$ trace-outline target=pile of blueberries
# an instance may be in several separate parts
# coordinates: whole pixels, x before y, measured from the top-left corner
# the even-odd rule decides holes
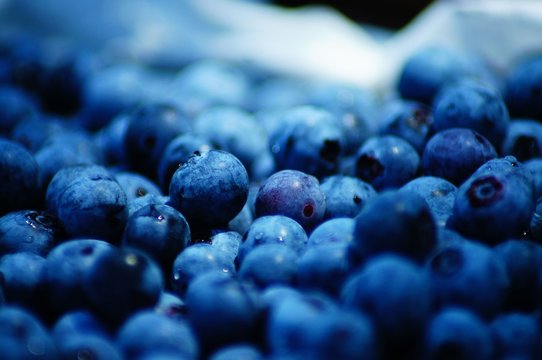
[[[277,74],[252,64],[213,59],[189,59],[175,67],[110,57],[22,36],[0,40],[0,359],[274,360],[425,359],[541,359],[542,347],[542,54],[519,58],[511,70],[501,73],[467,54],[436,46],[416,50],[405,62],[395,87],[379,94],[362,87]]]

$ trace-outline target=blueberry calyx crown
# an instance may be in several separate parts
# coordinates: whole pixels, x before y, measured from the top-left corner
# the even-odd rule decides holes
[[[498,200],[502,196],[504,188],[503,183],[499,179],[492,175],[488,175],[477,179],[473,181],[468,190],[467,195],[471,206],[476,207],[481,207],[486,206],[492,204]]]

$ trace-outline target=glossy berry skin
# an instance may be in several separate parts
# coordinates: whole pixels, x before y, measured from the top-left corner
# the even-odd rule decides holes
[[[244,257],[239,269],[239,278],[243,281],[249,282],[253,284],[257,287],[264,288],[270,285],[277,284],[293,284],[297,270],[297,265],[298,255],[289,247],[278,244],[269,243],[271,244],[264,244],[255,248]]]
[[[223,231],[225,232],[220,232],[211,236],[210,241],[212,246],[221,252],[229,259],[234,262],[237,256],[240,246],[242,242],[242,238],[241,234],[235,231]]]
[[[428,46],[420,49],[411,54],[406,60],[401,69],[397,87],[402,98],[414,100],[430,105],[437,94],[443,86],[466,76],[470,73],[469,65],[464,55],[448,48],[439,46]]]
[[[490,244],[494,244],[510,238],[518,238],[529,229],[529,225],[535,209],[535,201],[531,173],[513,157],[506,157],[489,161],[483,165],[466,181],[459,187],[455,201],[452,215],[448,220],[447,226],[470,238],[474,238]]]
[[[233,154],[220,150],[211,150],[203,153],[196,153],[182,166],[174,173],[169,187],[170,205],[182,213],[189,222],[191,229],[207,229],[223,227],[241,211],[247,199],[249,183],[247,171],[240,161]]]
[[[125,358],[139,358],[152,351],[162,351],[174,354],[177,358],[188,359],[197,359],[199,352],[197,340],[189,324],[183,319],[171,319],[166,316],[157,313],[151,310],[143,310],[128,318],[127,320],[118,331],[116,344]]]
[[[354,218],[343,218],[334,218],[323,222],[311,232],[307,243],[307,247],[315,247],[324,244],[335,243],[348,244],[352,242],[354,234],[355,221]]]
[[[434,107],[434,122],[433,127],[436,132],[446,129],[461,127],[474,130],[482,135],[490,141],[496,149],[500,147],[505,137],[510,120],[508,110],[502,97],[491,88],[487,86],[471,81],[463,81],[449,86],[443,89],[435,100]]]
[[[426,264],[426,269],[431,279],[431,285],[435,298],[435,304],[437,308],[449,306],[459,306],[467,308],[476,313],[481,317],[487,319],[496,315],[504,308],[509,282],[504,261],[493,253],[489,247],[483,244],[471,241],[455,241],[441,246],[431,255]]]
[[[415,177],[419,173],[420,157],[414,147],[404,139],[394,135],[382,135],[371,137],[365,141],[356,153],[355,172],[356,176],[372,185],[375,190],[380,191],[386,189],[398,188]]]
[[[507,314],[502,314],[491,322],[490,326],[490,330],[494,339],[495,353],[499,354],[500,358],[531,358],[533,359],[541,357],[541,352],[540,339],[542,335],[538,323],[537,317],[530,314],[512,312]]]
[[[25,209],[38,208],[39,200],[39,187],[38,180],[39,168],[35,159],[31,153],[19,144],[10,140],[0,139],[0,152],[2,155],[0,158],[0,177],[2,184],[0,191],[0,216],[12,211]]]
[[[509,282],[509,286],[506,297],[505,310],[512,311],[531,312],[538,308],[542,302],[542,283],[540,280],[540,270],[542,267],[542,245],[529,240],[523,240],[511,239],[497,245],[492,249],[496,256],[504,262]]]
[[[542,119],[542,112],[541,108],[542,102],[541,88],[542,80],[542,56],[533,56],[524,58],[517,62],[506,76],[505,93],[506,104],[509,108],[511,114],[515,117],[523,117],[537,119]]]
[[[39,296],[41,281],[41,272],[44,266],[45,258],[39,255],[28,252],[19,252],[19,253],[3,255],[0,259],[0,290],[7,304],[13,304],[35,310],[38,309],[42,302]]]
[[[511,122],[502,145],[502,155],[511,155],[517,158],[518,161],[523,162],[533,158],[538,158],[542,156],[542,124],[535,120],[529,119],[516,119]]]
[[[475,314],[463,308],[449,308],[435,314],[429,323],[425,339],[424,350],[424,358],[431,359],[436,359],[447,358],[461,360],[488,360],[492,359],[494,347],[489,327]]]
[[[421,268],[405,258],[393,255],[383,255],[370,260],[361,268],[352,273],[342,288],[341,301],[348,308],[357,310],[369,316],[375,326],[380,345],[380,351],[389,356],[403,356],[413,352],[420,343],[423,330],[429,318],[431,309],[431,290],[428,278]]]
[[[411,191],[417,193],[425,199],[438,226],[442,227],[446,225],[447,220],[452,213],[453,205],[457,191],[457,187],[443,178],[431,176],[422,176],[412,180],[400,188],[401,191]]]
[[[343,130],[334,115],[320,107],[310,106],[303,106],[293,108],[282,113],[278,120],[280,124],[270,135],[270,145],[278,170],[294,169],[320,178],[332,174],[337,170],[338,162],[344,151],[345,145]]]
[[[324,217],[327,219],[339,217],[355,217],[363,207],[368,199],[376,195],[376,192],[370,184],[356,177],[343,175],[333,175],[323,179],[321,183],[321,189],[324,193],[326,204],[326,209]]]
[[[137,311],[155,306],[164,287],[164,281],[162,272],[156,263],[144,254],[134,249],[115,249],[111,251],[103,252],[97,256],[95,261],[83,275],[82,284],[83,290],[92,306],[103,318],[114,324],[120,324]]]
[[[256,247],[266,244],[270,244],[275,243],[290,247],[296,254],[301,255],[305,250],[307,242],[307,234],[300,224],[288,217],[281,215],[270,215],[258,218],[253,222],[243,237],[243,241],[239,250],[238,259],[242,262],[245,256]]]
[[[64,238],[64,233],[62,227],[57,218],[45,211],[27,210],[21,210],[12,212],[0,217],[0,254],[3,255],[11,253],[26,252],[30,252],[42,256],[46,256],[50,250]]]
[[[122,172],[114,173],[114,177],[124,191],[127,198],[127,203],[137,198],[150,194],[156,196],[161,196],[162,193],[159,187],[150,179],[138,173],[129,171],[120,171]]]
[[[534,158],[523,162],[523,163],[527,169],[531,172],[533,180],[533,184],[535,196],[537,200],[542,194],[542,158]]]
[[[207,139],[214,148],[230,152],[241,161],[249,173],[252,173],[252,169],[255,163],[264,152],[268,151],[268,137],[263,125],[247,112],[240,108],[231,106],[217,106],[204,111],[194,119],[193,126],[195,134]]]
[[[2,356],[7,359],[36,359],[51,360],[58,359],[59,354],[52,338],[48,330],[44,324],[29,311],[17,306],[3,306],[0,310],[0,322],[2,325],[0,328],[0,345],[2,349]]]
[[[171,286],[174,292],[180,296],[184,296],[189,285],[194,279],[203,274],[211,271],[225,273],[235,273],[234,257],[233,259],[229,253],[222,250],[218,246],[213,246],[207,243],[196,243],[188,247],[176,256],[173,265],[171,282]]]
[[[400,100],[390,105],[379,125],[379,133],[398,136],[406,140],[421,154],[422,153],[426,143],[432,134],[433,116],[432,109],[428,106],[420,102],[405,100]]]
[[[379,254],[386,253],[400,254],[418,262],[423,262],[436,245],[437,234],[435,221],[425,200],[416,193],[404,191],[389,191],[380,194],[369,201],[359,215],[355,218],[354,237],[350,245],[350,252],[352,260],[355,264]]]
[[[208,272],[195,279],[189,286],[186,295],[187,317],[195,332],[204,353],[215,350],[221,346],[234,343],[249,341],[254,338],[260,309],[255,292],[249,287],[226,274],[217,272]]]
[[[349,274],[351,269],[348,252],[348,247],[346,243],[327,243],[308,248],[306,252],[299,258],[296,277],[298,286],[302,289],[320,291],[334,297],[338,297],[344,282]]]
[[[288,216],[302,225],[304,229],[310,229],[315,226],[323,219],[326,207],[325,196],[316,177],[297,170],[282,170],[273,174],[263,182],[258,191],[255,202],[255,211],[256,217],[271,215],[279,215]]]
[[[205,137],[190,132],[190,133],[181,134],[169,142],[164,150],[159,162],[157,176],[160,187],[167,193],[171,179],[176,170],[188,161],[189,157],[193,155],[197,151],[201,153],[208,151],[212,148],[211,142]]]
[[[144,252],[161,266],[165,274],[169,273],[174,260],[181,251],[188,246],[191,238],[190,228],[186,220],[182,214],[173,208],[167,205],[154,205],[150,204],[138,210],[129,217],[125,226],[121,242],[123,247],[134,247]]]
[[[463,128],[455,128],[441,131],[432,136],[428,142],[422,155],[422,166],[424,175],[440,177],[445,179],[457,186],[463,182],[480,166],[486,162],[497,157],[497,153],[493,145],[482,135],[474,130]]]
[[[106,242],[100,240],[88,239],[77,239],[68,241],[58,245],[47,256],[42,273],[42,278],[48,310],[54,316],[58,315],[70,310],[84,308],[89,308],[90,305],[86,294],[83,288],[83,279],[86,273],[90,271],[99,256],[103,253],[114,251],[113,246]]]
[[[128,114],[129,118],[124,140],[124,150],[128,162],[133,169],[142,173],[152,179],[155,178],[160,158],[165,148],[169,142],[179,135],[190,131],[191,127],[189,121],[181,111],[173,105],[166,103],[151,103],[143,103]]]
[[[125,224],[127,216],[127,210],[126,206],[127,200],[125,192],[107,169],[96,166],[84,166],[76,169],[67,168],[58,172],[53,178],[47,189],[47,209],[58,217],[68,236],[75,237],[90,237],[114,242],[119,239]]]

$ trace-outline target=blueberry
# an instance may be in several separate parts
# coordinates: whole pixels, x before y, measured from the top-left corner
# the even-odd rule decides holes
[[[505,137],[510,120],[509,114],[504,101],[501,96],[490,87],[471,81],[463,81],[449,86],[443,89],[440,93],[433,106],[434,110],[434,120],[433,127],[436,132],[446,129],[461,127],[471,129],[479,133],[489,140],[496,149],[500,148]]]
[[[250,83],[245,73],[237,65],[223,61],[214,59],[202,59],[204,60],[194,62],[181,69],[174,79],[167,98],[176,102],[185,113],[192,117],[196,116],[204,110],[213,106],[227,105],[243,107],[246,103],[249,95]]]
[[[119,184],[124,191],[127,197],[127,203],[133,200],[136,198],[144,196],[148,194],[161,197],[162,193],[159,187],[150,179],[138,173],[127,171],[122,171],[114,174],[115,179]]]
[[[505,77],[506,82],[505,87],[505,95],[506,103],[513,117],[522,117],[538,119],[542,119],[542,112],[541,108],[542,100],[542,58],[539,54],[519,59],[512,67],[508,74]]]
[[[535,209],[534,193],[531,173],[513,157],[507,157],[487,161],[458,188],[452,215],[448,220],[447,226],[459,231],[462,235],[492,244],[511,238],[520,237],[529,229],[529,225]]]
[[[502,155],[511,155],[517,158],[518,161],[524,162],[532,158],[537,158],[542,156],[542,124],[533,119],[516,119],[510,123],[504,140],[502,144]]]
[[[262,124],[256,121],[254,117],[240,108],[229,106],[218,106],[207,109],[194,119],[194,133],[207,139],[212,144],[213,148],[220,149],[230,152],[241,161],[250,174],[252,169],[256,162],[264,152],[268,151],[268,136]]]
[[[24,118],[17,122],[13,128],[11,133],[10,138],[26,148],[33,154],[42,148],[48,141],[52,137],[65,132],[75,132],[66,119],[45,114],[39,113]]]
[[[249,183],[247,171],[240,161],[233,154],[220,150],[211,150],[207,152],[195,154],[173,174],[169,188],[170,204],[184,215],[190,224],[191,229],[204,228],[215,228],[224,226],[240,212],[247,200]]]
[[[409,55],[403,64],[400,73],[397,88],[400,94],[404,98],[414,100],[430,105],[433,99],[442,87],[452,82],[470,75],[471,73],[470,65],[465,54],[443,46],[435,46],[434,45],[420,48]]]
[[[208,360],[236,360],[240,359],[247,360],[263,360],[264,358],[263,354],[259,350],[259,349],[251,345],[247,344],[241,344],[235,345],[226,346],[217,351],[210,356]]]
[[[267,292],[268,304],[268,317],[266,322],[265,339],[266,343],[270,350],[271,354],[278,356],[279,358],[292,355],[296,358],[313,358],[307,353],[310,349],[312,344],[312,332],[326,313],[336,309],[337,305],[328,298],[308,293],[285,293],[275,288],[271,288],[271,293]],[[278,297],[273,300],[268,299],[272,295]]]
[[[513,239],[500,243],[493,248],[493,252],[504,262],[507,275],[509,279],[509,285],[506,297],[505,310],[530,312],[538,308],[542,302],[542,284],[539,280],[540,274],[540,269],[542,269],[542,246],[531,241]]]
[[[19,252],[19,253],[3,255],[0,259],[0,288],[8,304],[14,304],[25,307],[28,309],[38,309],[42,302],[40,298],[41,276],[41,272],[44,266],[45,260],[42,256],[28,252]]]
[[[133,215],[133,213],[148,205],[164,205],[169,201],[169,197],[165,196],[158,196],[151,194],[147,194],[142,196],[135,198],[127,202],[128,218]]]
[[[202,136],[191,133],[182,134],[170,141],[164,150],[159,162],[157,178],[162,189],[167,192],[169,187],[170,182],[173,175],[178,168],[188,161],[188,158],[193,155],[196,151],[200,153],[206,152],[212,148],[210,141]]]
[[[0,254],[3,255],[11,253],[30,252],[42,256],[46,256],[50,250],[64,238],[64,233],[61,225],[58,219],[54,216],[45,211],[29,210],[21,210],[12,212],[0,217]]]
[[[322,244],[339,243],[344,244],[348,244],[353,240],[355,221],[353,218],[334,218],[323,222],[312,231],[308,239],[307,246],[308,248],[318,246]]]
[[[222,346],[239,342],[251,341],[255,336],[259,318],[260,306],[255,292],[249,287],[233,278],[228,274],[217,272],[208,272],[198,277],[189,285],[186,295],[187,316],[191,325],[194,330],[201,345],[203,352],[213,351]]]
[[[435,314],[428,325],[424,348],[424,356],[428,359],[450,359],[465,360],[469,359],[486,360],[492,359],[494,349],[494,345],[489,328],[476,314],[462,308],[447,308]]]
[[[192,127],[185,115],[176,106],[166,103],[162,103],[150,102],[141,104],[128,113],[129,118],[127,128],[124,137],[124,151],[127,161],[133,169],[144,174],[153,180],[156,175],[160,159],[165,148],[176,136],[189,132]]]
[[[194,279],[209,271],[218,272],[231,273],[235,272],[234,259],[231,258],[228,253],[223,251],[219,248],[206,243],[198,243],[185,248],[175,259],[173,265],[171,285],[175,293],[184,296],[189,285]]]
[[[277,244],[269,243],[271,244],[264,244],[255,248],[246,255],[241,263],[239,270],[239,278],[243,281],[249,282],[258,287],[264,288],[273,284],[293,284],[297,270],[297,263],[298,256],[291,248]]]
[[[457,186],[463,182],[480,166],[486,162],[497,157],[497,153],[494,147],[484,136],[473,130],[464,128],[455,128],[441,131],[432,136],[424,149],[422,156],[422,164],[424,175],[433,176],[444,178]]]
[[[58,351],[52,338],[44,324],[29,311],[17,306],[3,306],[0,310],[0,345],[2,349],[2,356],[7,359],[36,359],[51,360],[58,359]]]
[[[3,110],[0,114],[0,134],[6,135],[10,134],[14,127],[15,127],[26,119],[36,117],[38,110],[34,99],[26,92],[16,87],[6,86],[0,86],[0,106]]]
[[[376,336],[373,324],[367,317],[358,313],[346,311],[330,311],[321,315],[310,334],[310,347],[306,353],[313,359],[331,359],[335,358],[339,359],[378,359],[378,353]]]
[[[484,318],[490,318],[498,314],[503,308],[506,300],[507,292],[510,283],[508,277],[504,260],[494,254],[488,246],[480,243],[469,241],[462,241],[458,242],[452,242],[440,247],[431,255],[426,264],[426,269],[431,279],[431,284],[435,297],[435,307],[452,306],[461,306],[469,309]]]
[[[111,337],[110,329],[90,310],[73,310],[65,313],[60,317],[57,320],[52,326],[51,331],[56,343],[60,344],[66,339],[72,337],[72,336],[83,335],[95,337],[99,337],[107,339]]]
[[[46,307],[47,311],[52,313],[47,315],[55,317],[69,310],[80,309],[88,309],[90,305],[86,294],[83,288],[83,281],[85,274],[91,270],[98,257],[102,254],[114,251],[114,247],[108,243],[100,240],[88,239],[77,239],[68,241],[58,245],[47,255],[42,274],[42,280],[44,288]]]
[[[542,335],[540,330],[538,321],[536,317],[530,314],[516,313],[510,313],[501,315],[492,321],[490,325],[490,330],[494,340],[495,352],[501,358],[530,358],[534,359],[540,357],[541,353],[540,343],[540,339]]]
[[[292,218],[308,230],[319,224],[324,216],[326,207],[325,196],[316,177],[297,170],[282,170],[275,173],[265,180],[258,191],[255,203],[256,216],[259,217],[267,215],[283,215]]]
[[[404,139],[394,135],[385,135],[377,136],[375,135],[366,140],[357,151],[355,163],[355,175],[373,186],[375,190],[380,191],[386,189],[398,188],[415,177],[418,173],[420,164],[420,157],[414,147]]]
[[[425,200],[414,192],[390,190],[382,193],[370,200],[355,219],[354,238],[350,245],[350,251],[353,263],[356,264],[363,260],[382,253],[393,253],[402,255],[420,263],[424,261],[436,245],[437,234],[435,221]]]
[[[145,354],[160,351],[168,352],[175,355],[177,359],[197,359],[200,351],[197,340],[191,327],[185,320],[177,319],[171,319],[166,316],[154,312],[149,310],[142,310],[129,317],[119,330],[117,336],[117,345],[124,357],[129,359],[142,358]]]
[[[399,100],[391,104],[379,124],[379,133],[383,135],[386,134],[398,136],[406,140],[421,154],[428,140],[433,132],[433,113],[431,108],[427,105],[415,101],[403,100]]]
[[[116,116],[141,102],[144,98],[142,83],[145,81],[146,74],[141,67],[133,64],[114,64],[112,65],[103,67],[90,74],[84,84],[82,98],[82,105],[81,110],[78,115],[78,120],[83,127],[92,130],[97,130],[107,125]]]
[[[97,254],[95,260],[83,274],[81,285],[88,300],[96,311],[108,321],[114,324],[120,324],[137,311],[155,306],[164,287],[164,281],[162,272],[156,263],[144,254],[134,249],[115,249]]]
[[[320,291],[330,296],[339,296],[342,286],[349,274],[351,269],[348,253],[348,247],[346,243],[327,243],[308,248],[306,252],[299,258],[297,265],[297,276],[296,278],[298,286],[302,289]]]
[[[308,239],[305,230],[294,220],[288,217],[281,215],[270,215],[258,218],[253,222],[243,237],[243,242],[240,247],[238,257],[239,261],[242,262],[245,256],[256,247],[266,244],[279,244],[290,247],[296,254],[301,255],[305,250]]]
[[[442,227],[446,225],[447,220],[452,213],[453,206],[457,191],[457,187],[443,178],[431,176],[422,176],[412,180],[400,188],[401,191],[411,191],[417,193],[425,199],[438,226]]]
[[[528,160],[523,163],[527,169],[532,173],[533,182],[535,197],[537,200],[542,194],[542,158],[533,158]]]
[[[124,247],[134,247],[144,252],[158,263],[162,268],[166,275],[170,272],[174,260],[179,253],[189,244],[191,236],[189,225],[183,215],[173,208],[167,205],[155,205],[151,204],[144,207],[133,213],[128,219],[123,233],[121,242]]]
[[[309,101],[309,84],[301,79],[284,76],[277,75],[270,76],[255,86],[251,97],[250,106],[259,113],[264,113],[280,111],[305,104]]]
[[[105,126],[95,132],[94,139],[96,146],[103,154],[105,163],[110,164],[126,163],[126,156],[124,146],[124,139],[130,119],[129,112],[126,111],[116,116]]]
[[[67,234],[72,237],[89,237],[111,241],[118,241],[124,227],[127,218],[126,195],[124,191],[108,170],[99,166],[84,166],[75,168],[69,167],[56,173],[47,189],[47,207],[50,212],[57,215]]]
[[[378,105],[376,98],[373,93],[362,87],[329,82],[311,84],[308,94],[308,100],[305,102],[315,106],[320,107],[336,115],[336,118],[343,129],[344,137],[344,152],[347,154],[355,152],[366,138],[373,134]]]
[[[79,359],[84,358],[102,360],[122,360],[123,358],[112,340],[111,340],[98,336],[83,334],[78,334],[70,337],[57,344],[58,351],[61,359]]]
[[[271,148],[278,170],[293,169],[318,177],[328,176],[336,172],[339,160],[345,150],[345,142],[343,129],[334,114],[320,107],[312,106],[298,106],[283,112],[278,120],[279,124],[269,137]]]
[[[0,191],[0,216],[12,211],[39,207],[39,188],[38,179],[39,167],[34,157],[24,148],[20,145],[10,140],[0,139],[0,152],[2,155],[0,158],[0,177],[2,184]]]
[[[370,260],[365,266],[357,270],[348,277],[342,289],[341,298],[342,303],[348,308],[358,310],[368,315],[375,325],[380,351],[391,358],[407,358],[415,353],[422,340],[423,331],[430,316],[431,306],[431,292],[429,279],[422,269],[407,259],[393,255],[383,255]]]
[[[326,207],[325,218],[328,219],[338,217],[355,217],[363,207],[368,199],[376,195],[376,192],[370,184],[358,178],[352,176],[338,175],[333,175],[323,179],[321,183],[321,189],[325,195]]]

